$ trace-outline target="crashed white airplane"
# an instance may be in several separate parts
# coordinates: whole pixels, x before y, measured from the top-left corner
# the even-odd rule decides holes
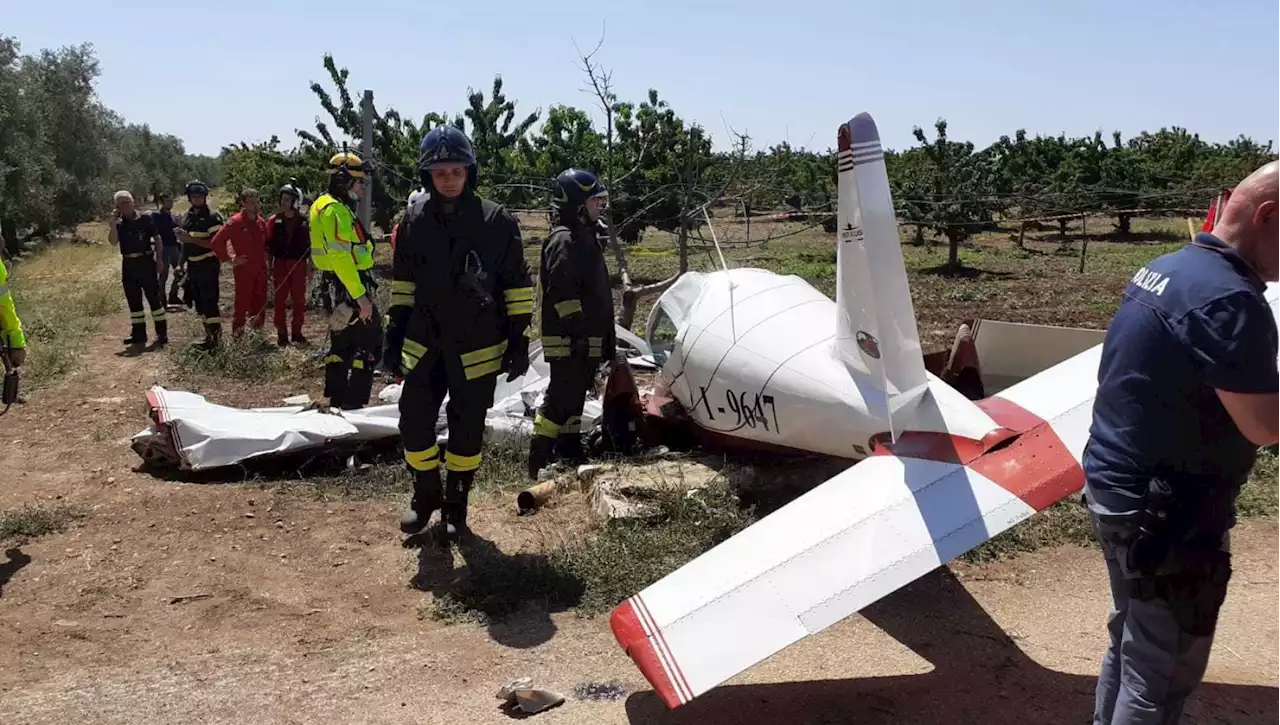
[[[991,396],[974,402],[925,370],[878,132],[872,118],[863,112],[838,129],[838,278],[835,304],[799,278],[751,268],[684,277],[662,297],[650,320],[649,343],[666,356],[655,397],[670,396],[705,437],[861,459],[852,467],[660,580],[616,608],[610,621],[616,638],[669,707],[676,708],[796,641],[839,621],[1082,488],[1080,457],[1087,439],[1104,331],[979,321],[972,332],[983,386]],[[676,330],[674,340],[665,351],[653,337],[665,317]],[[1275,312],[1278,288],[1272,284],[1267,294]]]

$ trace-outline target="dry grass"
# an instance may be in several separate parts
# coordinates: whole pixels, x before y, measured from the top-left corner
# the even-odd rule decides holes
[[[124,304],[119,275],[118,252],[107,241],[106,223],[87,223],[77,228],[74,238],[61,238],[10,265],[10,277],[15,303],[28,340],[28,357],[23,369],[23,385],[29,390],[48,387],[73,368],[85,338],[98,330],[102,318],[123,308]]]

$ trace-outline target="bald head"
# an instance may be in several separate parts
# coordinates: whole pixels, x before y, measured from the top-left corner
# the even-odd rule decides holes
[[[1213,230],[1214,235],[1232,245],[1266,282],[1276,282],[1280,274],[1280,189],[1280,161],[1272,161],[1255,170],[1234,188]]]

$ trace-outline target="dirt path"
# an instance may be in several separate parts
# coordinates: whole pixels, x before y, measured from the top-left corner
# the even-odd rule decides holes
[[[493,694],[508,679],[527,675],[570,696],[565,706],[535,717],[544,723],[960,723],[1087,722],[1107,605],[1105,573],[1098,552],[1070,547],[1047,550],[987,568],[952,566],[786,651],[679,711],[667,713],[614,642],[605,619],[531,613],[492,627],[446,626],[419,615],[430,595],[410,585],[419,568],[437,585],[455,576],[447,562],[426,560],[403,548],[394,525],[398,500],[330,501],[248,485],[173,483],[137,473],[127,439],[146,425],[142,392],[157,378],[164,355],[117,356],[127,318],[109,317],[73,375],[0,421],[0,509],[36,502],[73,504],[90,512],[69,531],[10,549],[0,563],[0,723],[328,723],[505,723]],[[1190,709],[1188,723],[1274,723],[1277,719],[1277,525],[1249,520],[1236,531],[1237,569],[1205,687]],[[547,519],[515,519],[504,501],[479,504],[474,525],[507,554],[531,548],[546,534]],[[585,701],[571,695],[577,685],[612,682],[623,688],[617,700]]]

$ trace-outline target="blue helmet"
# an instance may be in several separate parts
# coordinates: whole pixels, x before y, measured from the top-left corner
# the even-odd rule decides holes
[[[450,125],[440,125],[430,130],[422,139],[419,150],[418,169],[424,185],[429,189],[433,188],[428,170],[442,163],[460,163],[468,166],[468,187],[475,189],[477,182],[477,161],[471,141],[462,130]]]
[[[568,168],[559,174],[552,186],[551,203],[556,212],[562,217],[573,215],[584,206],[587,199],[608,194],[606,188],[593,173],[582,169]]]

